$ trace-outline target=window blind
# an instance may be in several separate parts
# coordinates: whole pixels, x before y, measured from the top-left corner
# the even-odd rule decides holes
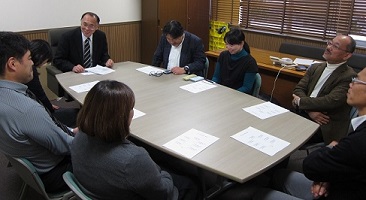
[[[238,24],[239,18],[239,10],[240,0],[211,0],[212,14],[212,19],[216,21],[221,21],[236,25]]]
[[[325,40],[333,38],[336,34],[350,34],[366,36],[366,0],[275,0],[212,0],[212,18],[215,20],[228,22],[232,24],[237,25],[245,29],[294,36]]]

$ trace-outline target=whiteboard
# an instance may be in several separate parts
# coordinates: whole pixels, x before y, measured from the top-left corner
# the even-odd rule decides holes
[[[0,31],[13,31],[15,32],[37,30],[61,27],[74,26],[80,25],[80,19],[82,14],[88,11],[94,12],[99,16],[101,20],[100,24],[104,24],[135,21],[141,21],[141,0],[0,0],[1,9],[0,16]]]

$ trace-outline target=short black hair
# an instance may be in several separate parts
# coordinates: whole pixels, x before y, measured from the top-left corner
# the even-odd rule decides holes
[[[98,15],[92,12],[85,12],[81,17],[81,21],[85,15],[89,15],[97,19],[97,23],[99,24],[100,23],[100,19]]]
[[[13,57],[21,61],[23,56],[25,55],[30,48],[30,44],[28,39],[27,39],[22,35],[18,33],[10,32],[0,32],[0,76],[4,75],[5,71],[6,63],[8,62],[9,58]]]
[[[53,58],[52,54],[52,50],[48,42],[44,40],[40,39],[35,39],[30,42],[30,46],[31,56],[33,62],[36,67],[40,66],[43,62],[48,61],[46,62],[51,62]]]
[[[180,22],[173,20],[172,20],[165,25],[163,29],[163,34],[166,35],[171,35],[173,39],[175,39],[183,35],[184,31],[184,30]]]

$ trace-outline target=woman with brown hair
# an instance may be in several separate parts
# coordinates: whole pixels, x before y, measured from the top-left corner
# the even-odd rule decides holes
[[[167,172],[162,170],[151,158],[146,150],[137,146],[128,140],[127,137],[130,133],[130,126],[134,113],[133,109],[135,102],[134,92],[126,85],[118,81],[106,80],[98,83],[90,90],[86,97],[77,119],[77,124],[79,128],[79,132],[76,136],[71,147],[71,152],[73,167],[73,172],[80,183],[86,190],[86,193],[93,199],[127,199],[131,200],[138,199],[178,199],[178,189],[174,187],[171,175]]]

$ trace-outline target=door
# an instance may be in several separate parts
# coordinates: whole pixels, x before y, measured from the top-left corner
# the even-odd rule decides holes
[[[188,0],[187,19],[187,30],[192,33],[196,35],[202,39],[206,52],[209,48],[209,0]]]

